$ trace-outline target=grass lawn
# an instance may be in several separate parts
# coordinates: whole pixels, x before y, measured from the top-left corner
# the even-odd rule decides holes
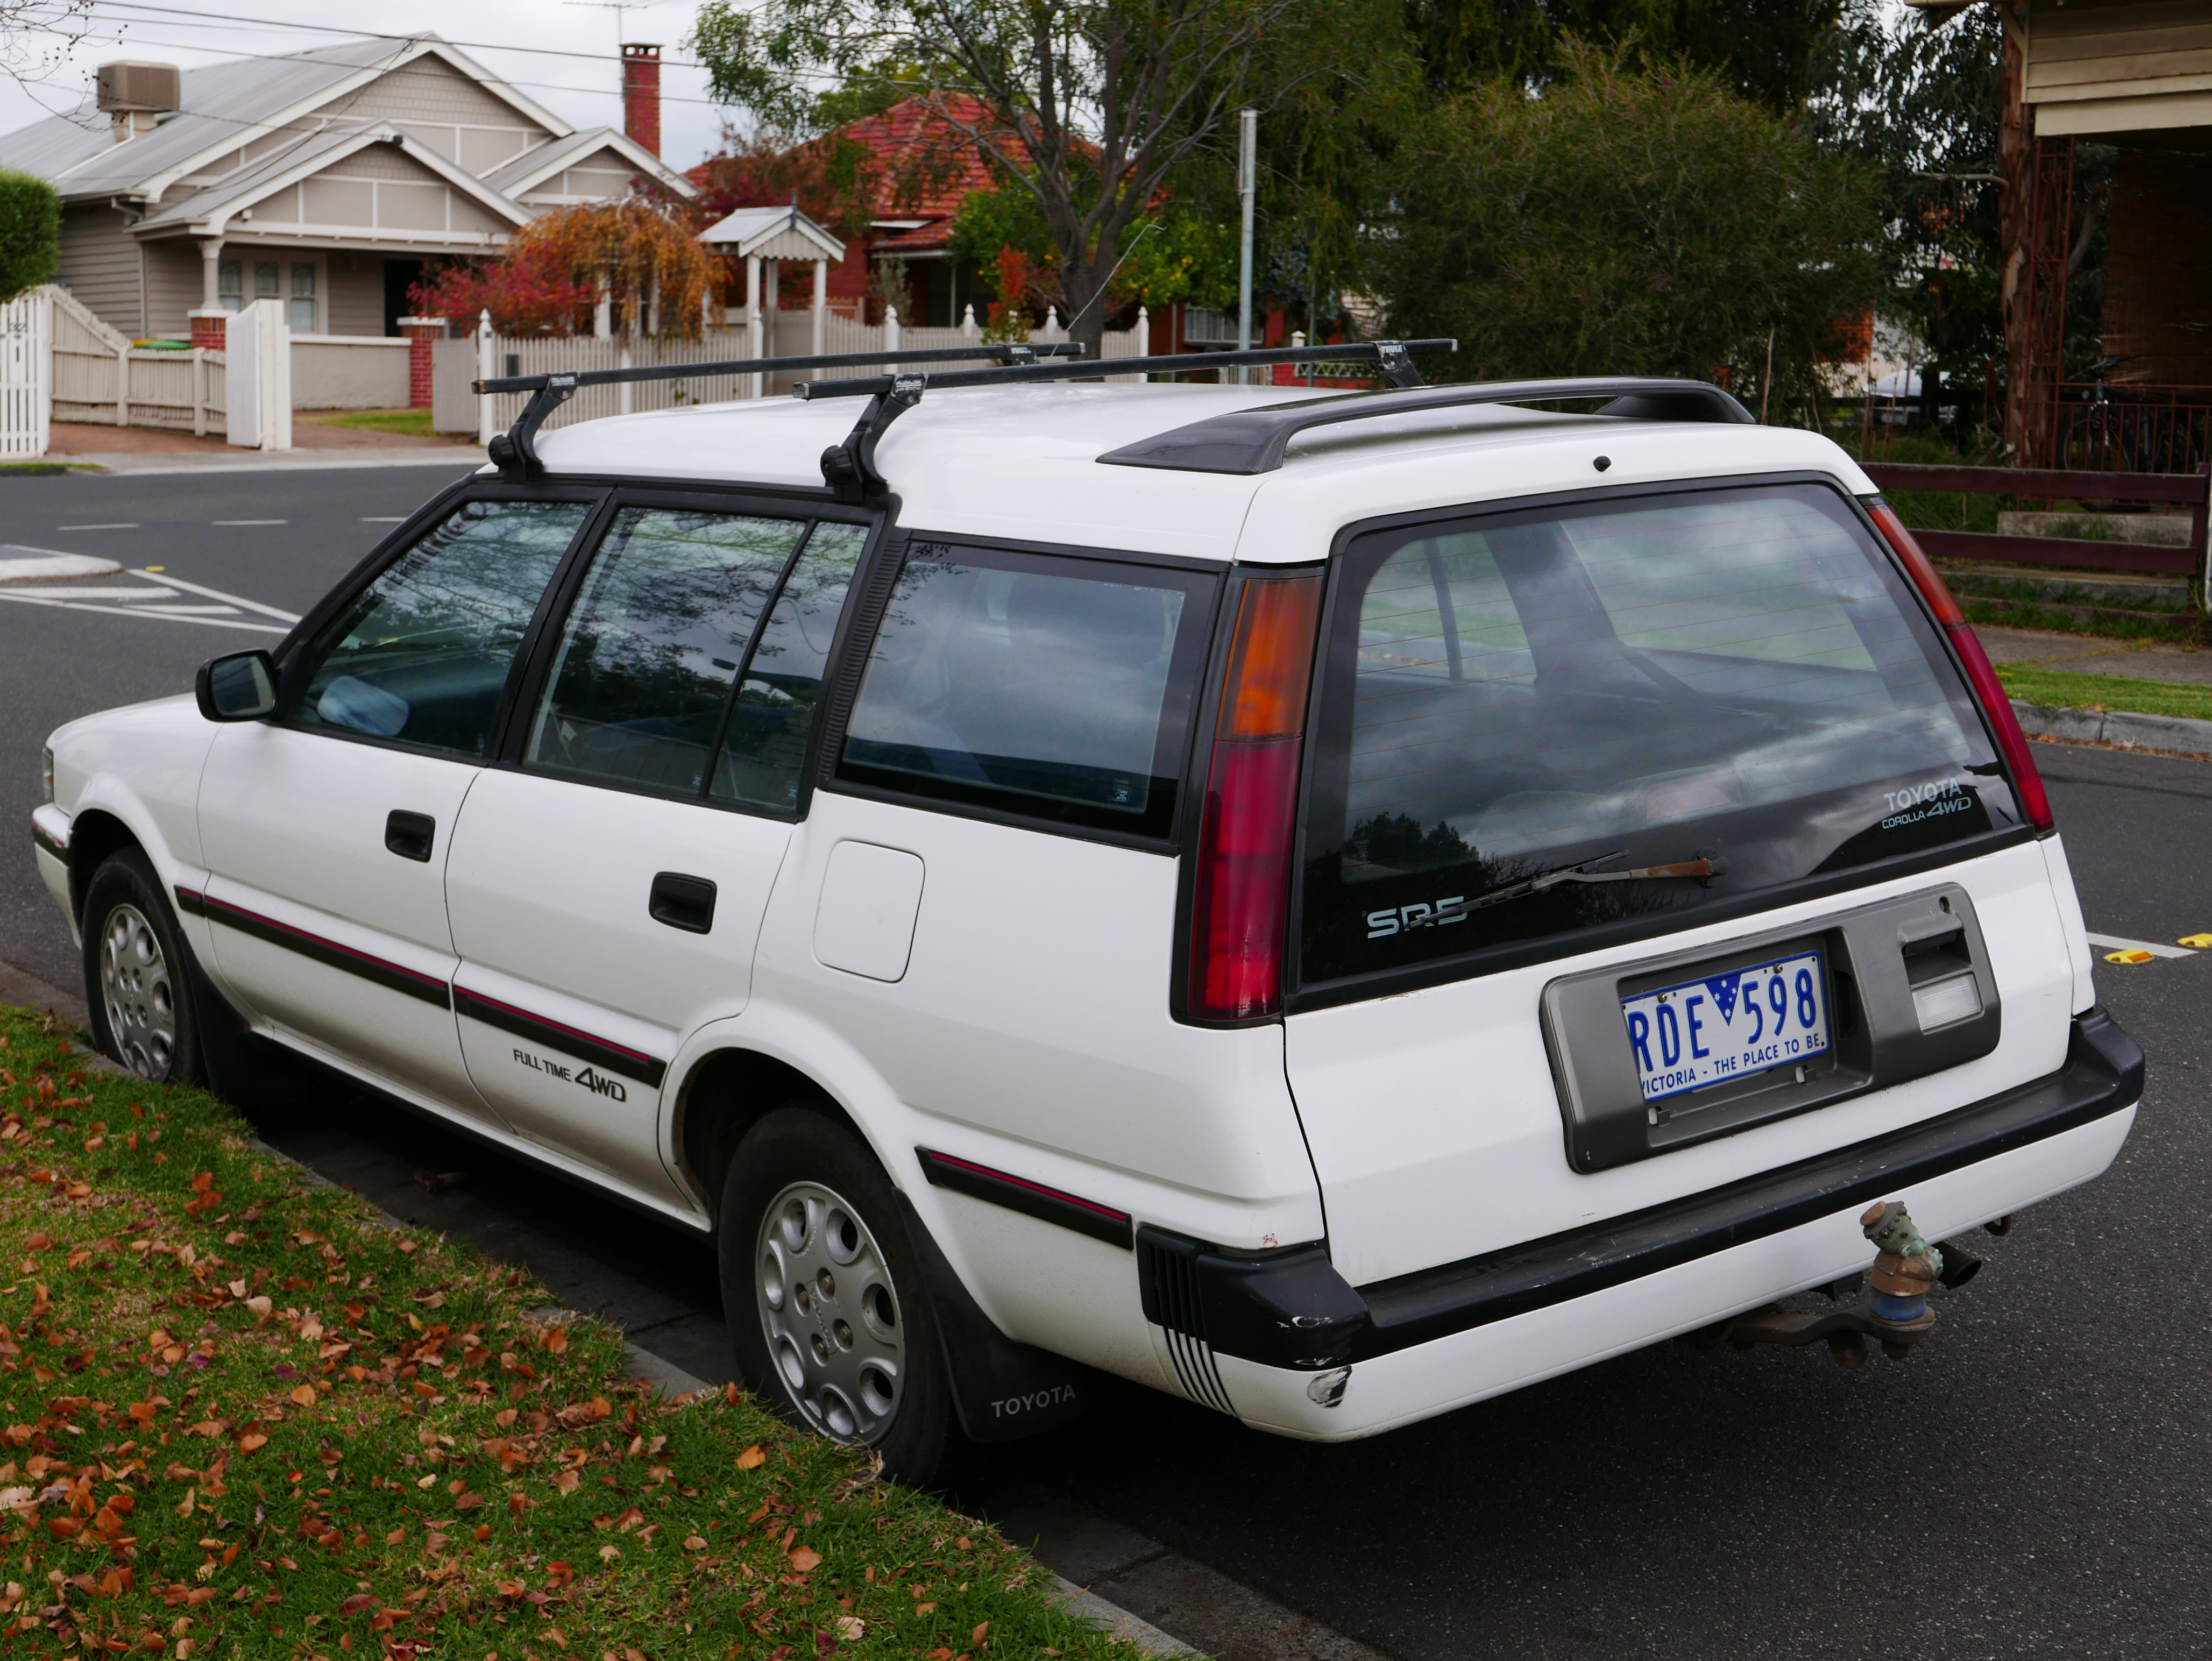
[[[2066,707],[2129,712],[2212,720],[2212,686],[2176,684],[2129,676],[2088,674],[2044,669],[2035,664],[2014,663],[1996,665],[2001,681],[2012,698],[2048,707]]]
[[[368,1205],[251,1146],[248,1126],[215,1098],[97,1070],[49,1018],[0,1007],[0,1641],[27,1637],[23,1653],[140,1653],[184,1661],[238,1658],[613,1661],[816,1661],[828,1656],[1133,1658],[1136,1652],[1048,1603],[1049,1576],[1005,1542],[932,1499],[876,1480],[866,1457],[795,1433],[732,1389],[669,1403],[627,1379],[620,1337],[604,1325],[546,1313],[549,1295],[526,1276],[428,1232],[388,1227]]]
[[[433,437],[432,409],[425,408],[342,411],[295,411],[295,420],[313,424],[392,433],[427,439]]]

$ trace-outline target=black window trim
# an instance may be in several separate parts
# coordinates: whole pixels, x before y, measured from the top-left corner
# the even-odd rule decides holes
[[[812,537],[812,526],[825,522],[860,525],[867,533],[824,664],[824,688],[833,686],[860,591],[896,519],[896,499],[881,507],[844,504],[815,493],[779,491],[741,483],[712,488],[635,481],[615,482],[586,531],[580,551],[574,548],[548,591],[551,603],[528,640],[525,669],[489,766],[566,784],[681,803],[708,809],[796,824],[806,817],[817,773],[816,759],[825,720],[817,713],[799,764],[798,797],[789,810],[711,797],[702,790],[681,791],[613,778],[588,775],[528,764],[522,758],[530,718],[551,669],[560,630],[582,591],[584,579],[621,508],[632,506],[686,508],[723,512],[744,512],[800,521],[807,526],[782,568],[745,645],[730,696],[733,700],[786,583]],[[732,706],[727,700],[715,734],[718,744]]]
[[[1970,685],[1947,633],[1930,614],[1917,586],[1900,567],[1861,498],[1833,473],[1808,469],[1650,481],[1506,497],[1371,517],[1344,526],[1332,542],[1308,710],[1286,925],[1283,1009],[1285,1017],[1486,976],[1824,899],[1960,864],[2037,840],[2033,827],[2023,823],[1935,848],[1822,876],[1810,876],[1698,908],[1693,914],[1664,913],[1559,936],[1487,947],[1429,962],[1339,977],[1309,986],[1303,980],[1304,903],[1316,746],[1310,740],[1320,730],[1326,648],[1340,614],[1347,551],[1353,540],[1376,531],[1587,503],[1790,484],[1824,486],[1843,501],[1896,573],[1973,704]],[[2001,765],[2003,755],[1980,717],[1985,737]]]
[[[864,606],[848,606],[845,621],[851,632],[842,664],[849,671],[829,716],[817,724],[820,748],[815,789],[1017,829],[1175,858],[1182,852],[1188,805],[1202,788],[1193,786],[1202,712],[1210,708],[1211,681],[1229,575],[1236,569],[1228,561],[901,526],[879,550]],[[985,804],[957,801],[838,776],[837,769],[847,726],[885,608],[908,554],[916,544],[943,545],[1169,570],[1213,577],[1201,630],[1204,640],[1188,722],[1182,738],[1176,803],[1170,827],[1160,834],[1142,834],[1108,827],[1066,822]]]
[[[472,475],[437,494],[381,542],[294,627],[278,647],[279,697],[276,712],[264,718],[266,724],[343,743],[358,743],[466,767],[488,767],[500,752],[515,704],[518,688],[542,636],[552,600],[581,548],[591,545],[606,510],[605,488],[556,482],[515,484],[494,477]],[[305,692],[304,654],[331,621],[459,506],[476,500],[577,502],[587,508],[541,596],[509,669],[483,756],[470,756],[384,736],[300,721],[297,703]]]

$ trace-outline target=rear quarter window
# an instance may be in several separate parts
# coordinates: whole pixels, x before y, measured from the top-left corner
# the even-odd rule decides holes
[[[918,543],[908,554],[878,629],[843,743],[837,776],[851,782],[1072,826],[1165,838],[1173,827],[1190,712],[1219,578],[1207,573],[1101,558]]]
[[[1358,538],[1338,563],[1325,644],[1299,910],[1302,979],[1309,983],[1537,941],[1646,918],[1656,929],[1717,901],[1968,840],[2021,821],[1967,691],[1913,597],[1847,499],[1822,485],[1790,483],[1631,497],[1379,530]],[[1697,879],[1577,880],[1700,858],[1725,863],[1725,873]]]

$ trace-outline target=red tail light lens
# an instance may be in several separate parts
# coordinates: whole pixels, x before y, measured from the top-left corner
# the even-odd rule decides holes
[[[2053,830],[2056,821],[2029,744],[1993,668],[1957,602],[1907,528],[1887,503],[1877,500],[1867,504],[1872,518],[1951,642],[2006,764],[2022,811],[2038,833]]]
[[[1202,1019],[1234,1019],[1279,1013],[1298,774],[1322,582],[1317,576],[1248,581],[1243,591],[1208,772],[1195,871],[1189,961],[1188,1014]]]

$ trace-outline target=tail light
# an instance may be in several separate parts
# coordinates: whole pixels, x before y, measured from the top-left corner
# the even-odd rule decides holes
[[[1188,1014],[1200,1019],[1237,1019],[1279,1012],[1297,792],[1322,581],[1317,576],[1248,580],[1243,590],[1209,766],[1194,876]]]
[[[2028,742],[1985,652],[1955,600],[1927,556],[1891,506],[1878,499],[1866,503],[1873,519],[1948,638],[2004,760],[2022,811],[2038,833],[2053,830],[2056,822]]]

